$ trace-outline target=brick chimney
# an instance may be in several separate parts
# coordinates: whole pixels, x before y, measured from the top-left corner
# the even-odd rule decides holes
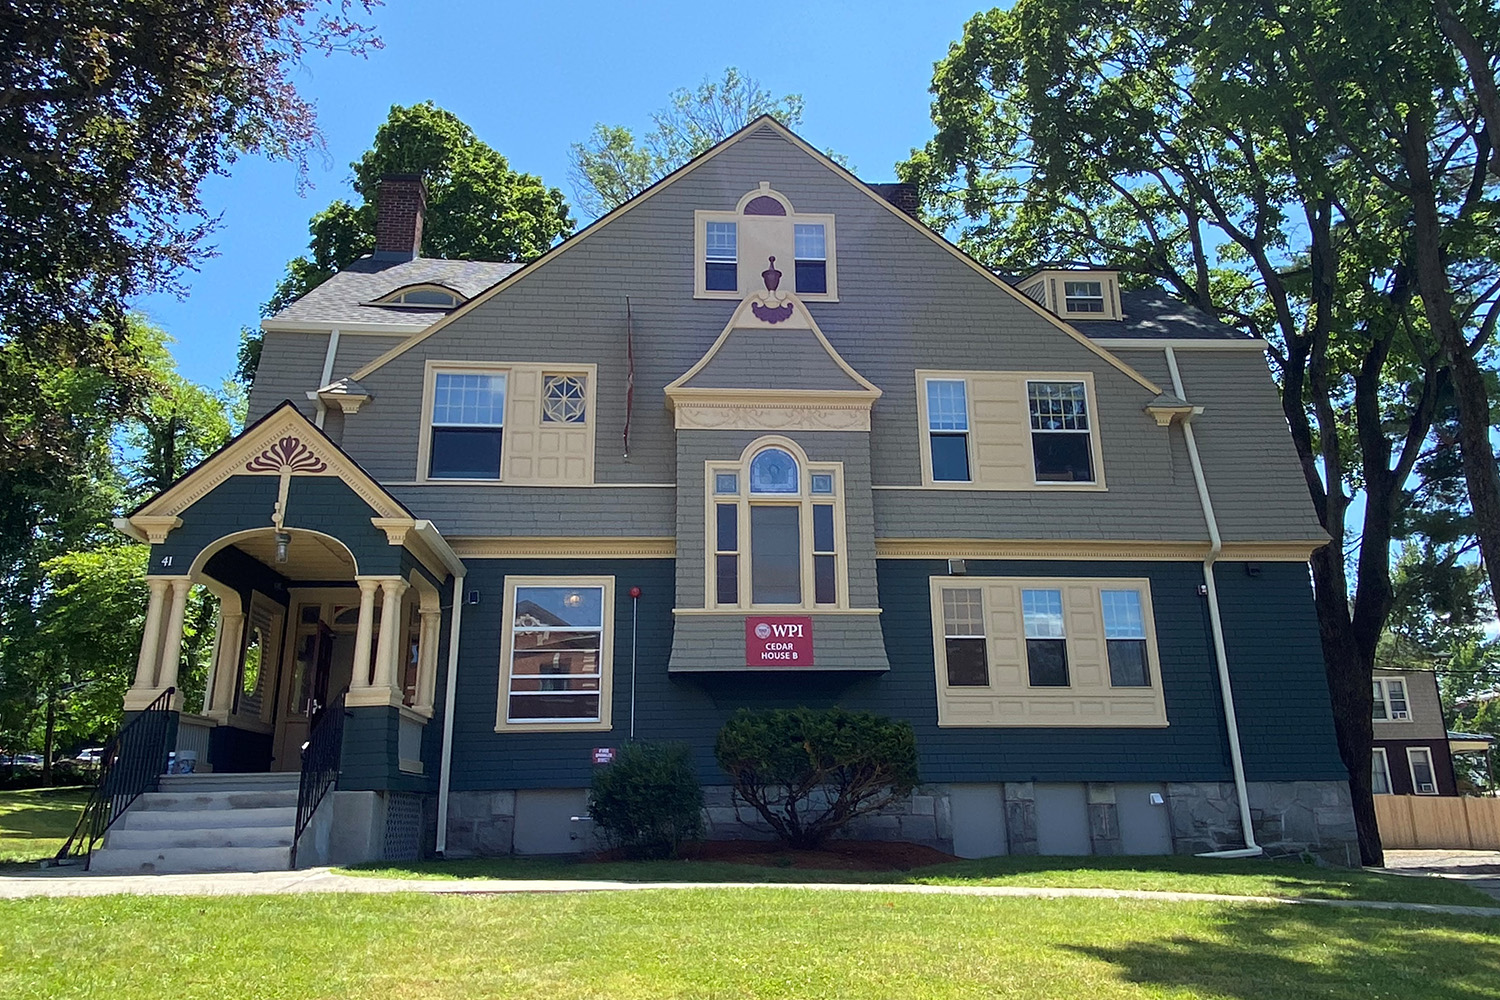
[[[425,185],[419,174],[394,174],[383,176],[380,180],[377,195],[376,243],[375,256],[381,259],[409,260],[419,256],[420,252],[426,203]]]
[[[920,219],[919,208],[919,197],[916,185],[902,182],[894,183],[877,183],[867,185],[895,207],[914,218]]]

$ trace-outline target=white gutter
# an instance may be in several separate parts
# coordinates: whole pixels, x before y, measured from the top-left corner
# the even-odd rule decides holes
[[[1196,444],[1192,424],[1192,413],[1183,418],[1182,425],[1189,457],[1210,540],[1210,550],[1203,562],[1203,575],[1228,737],[1233,775],[1236,788],[1245,848],[1203,853],[1202,857],[1228,858],[1257,856],[1265,852],[1255,841],[1236,714],[1213,567],[1222,550],[1222,542]],[[1167,345],[1165,352],[1175,394],[1180,398],[1186,399],[1173,348]]]
[[[449,808],[456,683],[456,675],[459,659],[459,644],[461,629],[461,609],[463,605],[465,577],[461,571],[454,577],[447,679],[444,700],[443,730],[441,748],[435,853],[440,856],[444,855],[446,847],[446,832]]]

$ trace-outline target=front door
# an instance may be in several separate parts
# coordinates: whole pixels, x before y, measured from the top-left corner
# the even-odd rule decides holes
[[[311,727],[327,708],[331,695],[350,686],[354,639],[358,618],[358,592],[350,590],[310,590],[293,592],[292,599],[294,629],[288,643],[288,668],[284,673],[272,771],[300,770],[302,745],[306,742]]]

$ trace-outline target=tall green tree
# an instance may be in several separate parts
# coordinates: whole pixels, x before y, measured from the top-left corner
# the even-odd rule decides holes
[[[763,114],[771,114],[790,127],[800,126],[805,103],[799,94],[788,94],[778,98],[734,67],[727,68],[719,82],[706,77],[695,89],[679,88],[671,92],[667,106],[651,114],[652,127],[639,138],[627,127],[596,123],[588,139],[570,146],[570,179],[579,209],[591,218],[602,216]]]
[[[560,189],[547,187],[540,177],[512,170],[506,157],[480,139],[459,117],[430,103],[391,107],[387,120],[377,129],[373,146],[352,164],[353,187],[361,202],[336,201],[311,219],[309,253],[289,262],[286,273],[262,311],[270,316],[374,248],[379,181],[386,174],[419,173],[427,184],[427,211],[421,249],[423,256],[463,260],[528,261],[537,258],[573,231],[574,223]]]
[[[1377,864],[1381,855],[1370,792],[1371,668],[1393,599],[1389,552],[1413,471],[1424,453],[1441,400],[1449,398],[1454,374],[1426,303],[1412,199],[1376,175],[1347,136],[1356,104],[1365,112],[1358,129],[1393,134],[1380,102],[1392,57],[1428,68],[1429,109],[1441,105],[1447,127],[1425,147],[1431,164],[1452,176],[1474,177],[1475,116],[1453,113],[1477,102],[1452,71],[1453,52],[1419,39],[1377,34],[1399,57],[1356,43],[1368,4],[1209,0],[1167,5],[1150,0],[1022,0],[1011,10],[976,14],[934,74],[936,138],[897,169],[921,186],[932,223],[956,228],[966,249],[1000,269],[1020,270],[1048,263],[1106,261],[1268,340],[1284,408],[1317,515],[1333,541],[1312,556],[1316,602],[1341,754],[1349,770],[1363,859]],[[1476,237],[1450,242],[1449,268],[1485,269],[1494,246]],[[1353,497],[1365,496],[1356,558],[1344,558]],[[1386,144],[1379,156],[1387,168],[1404,163],[1400,144]],[[1342,130],[1321,82],[1337,80]],[[1449,210],[1465,192],[1450,180],[1442,186]]]
[[[204,241],[214,224],[199,198],[200,183],[246,153],[258,153],[300,164],[320,143],[312,106],[298,95],[292,77],[311,51],[362,51],[379,42],[348,14],[376,0],[215,0],[187,5],[156,0],[34,0],[0,9],[0,258],[0,347],[8,352],[0,373],[0,407],[9,426],[0,439],[0,476],[9,476],[37,461],[80,463],[88,456],[69,450],[77,436],[51,433],[55,412],[37,390],[40,373],[67,367],[94,370],[113,387],[98,406],[116,416],[149,387],[126,330],[128,304],[137,294],[174,288],[174,277],[209,251]]]

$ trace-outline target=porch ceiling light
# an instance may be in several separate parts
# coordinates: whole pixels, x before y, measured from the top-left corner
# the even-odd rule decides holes
[[[275,534],[275,561],[279,564],[285,564],[288,560],[288,550],[291,539],[290,533],[283,531],[277,531]]]

